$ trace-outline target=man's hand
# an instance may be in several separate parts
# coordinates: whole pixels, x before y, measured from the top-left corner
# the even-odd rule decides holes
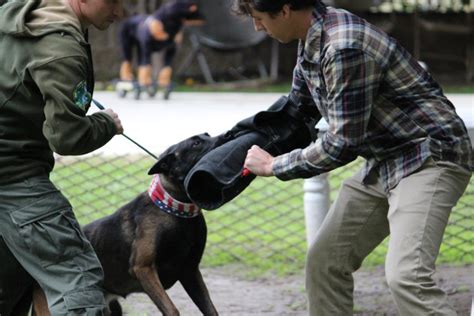
[[[115,124],[117,130],[117,134],[122,134],[124,130],[123,131],[123,127],[121,121],[118,116],[111,108],[100,111],[110,116],[113,120]]]
[[[244,164],[244,168],[246,168],[252,173],[258,176],[263,176],[267,177],[269,176],[273,176],[273,157],[267,152],[258,146],[254,144],[248,151]]]

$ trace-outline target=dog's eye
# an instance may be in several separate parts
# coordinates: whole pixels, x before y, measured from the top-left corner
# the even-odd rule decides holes
[[[194,141],[192,146],[195,147],[200,145],[201,143],[201,141],[200,140],[196,140]]]

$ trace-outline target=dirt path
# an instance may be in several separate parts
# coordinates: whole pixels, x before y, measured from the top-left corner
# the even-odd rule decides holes
[[[222,316],[272,315],[299,316],[307,315],[303,274],[286,277],[269,277],[250,280],[243,277],[242,268],[234,267],[225,267],[214,269],[206,269],[202,271],[215,305]],[[397,315],[396,310],[385,281],[382,266],[368,270],[364,269],[355,274],[355,315]],[[473,265],[457,267],[440,266],[435,277],[438,283],[448,293],[450,302],[455,308],[460,316],[469,316],[471,307],[473,279]],[[145,294],[134,294],[121,301],[126,315],[141,316],[150,315],[161,315]],[[168,293],[180,311],[182,316],[201,315],[190,299],[178,283]]]

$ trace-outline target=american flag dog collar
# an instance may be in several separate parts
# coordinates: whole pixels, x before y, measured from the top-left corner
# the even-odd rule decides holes
[[[153,178],[149,188],[148,193],[150,197],[153,202],[159,209],[172,215],[184,218],[190,218],[198,216],[201,212],[201,209],[197,205],[190,203],[184,203],[177,200],[170,196],[165,190],[162,185],[158,173]]]

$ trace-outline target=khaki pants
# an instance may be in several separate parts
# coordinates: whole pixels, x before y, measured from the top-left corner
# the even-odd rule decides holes
[[[432,278],[435,268],[435,263],[450,213],[467,186],[472,172],[448,162],[435,162],[430,158],[418,171],[406,177],[386,195],[377,175],[372,175],[371,185],[363,186],[361,172],[344,182],[337,197],[308,252],[306,270],[306,286],[308,295],[310,315],[353,315],[353,278],[352,273],[358,269],[367,255],[390,234],[388,249],[385,265],[386,279],[400,315],[456,315],[454,309],[448,304],[446,294],[437,286]]]
[[[37,177],[21,182],[0,186],[0,261],[1,266],[0,279],[0,316],[15,315],[14,307],[30,289],[34,278],[43,289],[52,315],[102,315],[105,307],[104,296],[100,286],[103,279],[103,272],[99,260],[79,226],[68,201],[46,177]]]

